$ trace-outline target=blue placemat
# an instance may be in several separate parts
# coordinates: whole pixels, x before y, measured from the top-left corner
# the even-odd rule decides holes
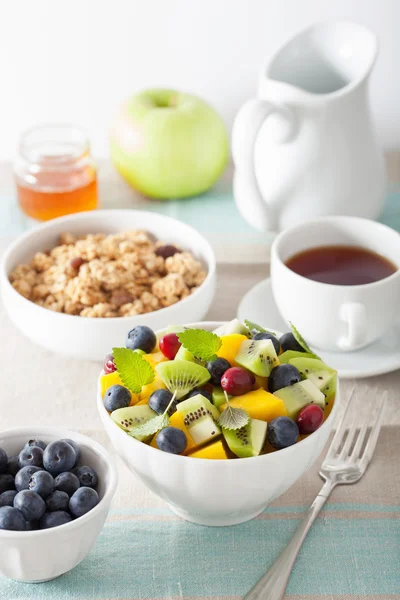
[[[68,574],[49,582],[37,585],[17,583],[4,578],[0,579],[0,597],[5,600],[79,600],[201,598],[242,597],[262,574],[264,565],[270,565],[293,535],[305,507],[287,507],[283,510],[267,509],[262,517],[247,523],[227,528],[211,528],[201,527],[173,518],[167,510],[113,511],[94,549],[80,565]],[[355,596],[367,599],[386,594],[398,594],[400,587],[400,559],[399,555],[400,523],[398,507],[350,505],[330,506],[314,526],[295,566],[287,591],[288,597],[299,595],[303,598],[319,598],[349,600]]]
[[[184,600],[215,598],[227,600],[241,598],[272,563],[291,538],[302,516],[322,485],[318,472],[322,457],[307,473],[258,517],[250,522],[230,527],[202,527],[181,520],[164,505],[155,506],[151,501],[145,503],[133,494],[125,494],[121,508],[112,511],[91,553],[74,570],[52,581],[37,585],[17,583],[0,576],[0,599],[5,600],[135,600],[143,599]],[[292,574],[285,598],[299,600],[385,600],[400,595],[400,474],[397,461],[400,451],[400,427],[387,426],[382,429],[372,463],[360,482],[352,486],[338,486],[314,525],[301,551]],[[238,480],[238,486],[246,485],[246,481]]]

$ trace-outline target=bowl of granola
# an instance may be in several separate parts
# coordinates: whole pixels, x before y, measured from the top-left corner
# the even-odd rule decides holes
[[[144,323],[156,330],[173,323],[200,321],[207,312],[214,296],[216,278],[214,253],[208,241],[194,228],[170,217],[151,212],[130,210],[99,210],[64,216],[45,223],[19,237],[8,249],[3,258],[0,273],[3,300],[10,318],[23,334],[49,350],[81,359],[102,360],[111,347],[123,344],[128,330]]]

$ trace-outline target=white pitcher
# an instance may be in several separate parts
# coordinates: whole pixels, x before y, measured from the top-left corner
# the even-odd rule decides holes
[[[332,21],[314,25],[298,34],[274,55],[260,77],[258,98],[244,103],[235,120],[232,136],[232,148],[235,165],[234,196],[241,214],[256,229],[277,231],[317,216],[334,215],[351,215],[375,219],[382,210],[385,190],[384,164],[371,119],[368,98],[368,80],[377,55],[377,38],[363,26],[345,21]]]

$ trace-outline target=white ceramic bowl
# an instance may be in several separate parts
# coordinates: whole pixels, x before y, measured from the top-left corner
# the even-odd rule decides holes
[[[41,439],[46,442],[67,438],[74,440],[79,444],[82,452],[82,463],[93,467],[99,475],[98,491],[100,498],[99,504],[83,516],[69,523],[51,529],[24,532],[0,530],[0,574],[18,581],[35,583],[55,578],[71,570],[83,560],[92,548],[106,520],[112,498],[116,490],[118,477],[113,458],[101,445],[87,437],[66,429],[39,427],[28,427],[0,431],[0,446],[11,456],[16,454],[30,438]]]
[[[339,404],[339,393],[338,391],[332,412],[320,428],[311,435],[295,445],[279,451],[257,457],[232,460],[218,460],[198,459],[166,453],[140,442],[129,436],[114,423],[104,407],[99,386],[97,400],[98,411],[104,426],[119,455],[130,470],[153,492],[168,503],[172,511],[182,518],[201,525],[216,526],[223,526],[241,523],[253,518],[263,511],[268,504],[287,490],[316,461],[329,437]],[[212,330],[222,324],[216,322],[193,323],[189,326]]]
[[[165,327],[169,324],[201,320],[207,312],[214,296],[216,279],[215,257],[212,248],[205,238],[192,227],[172,218],[151,212],[128,210],[100,210],[65,216],[45,223],[19,237],[6,252],[0,268],[0,278],[4,303],[10,317],[16,326],[33,341],[52,351],[79,358],[101,361],[113,346],[123,345],[128,331],[137,325],[146,324],[155,330]],[[172,306],[143,315],[113,318],[89,318],[58,313],[42,307],[26,299],[13,288],[8,279],[9,274],[19,264],[29,262],[36,252],[57,245],[59,236],[63,231],[79,234],[102,232],[107,233],[121,232],[138,228],[146,230],[167,243],[175,244],[190,251],[203,262],[208,274],[202,285],[191,295]]]

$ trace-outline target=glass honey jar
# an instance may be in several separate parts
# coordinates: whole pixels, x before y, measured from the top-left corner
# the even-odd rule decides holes
[[[63,124],[53,125],[48,124],[36,127],[28,130],[21,136],[14,168],[19,203],[22,210],[26,215],[36,220],[44,221],[67,214],[95,209],[98,203],[97,192],[96,167],[90,153],[89,144],[84,132],[77,127]]]

